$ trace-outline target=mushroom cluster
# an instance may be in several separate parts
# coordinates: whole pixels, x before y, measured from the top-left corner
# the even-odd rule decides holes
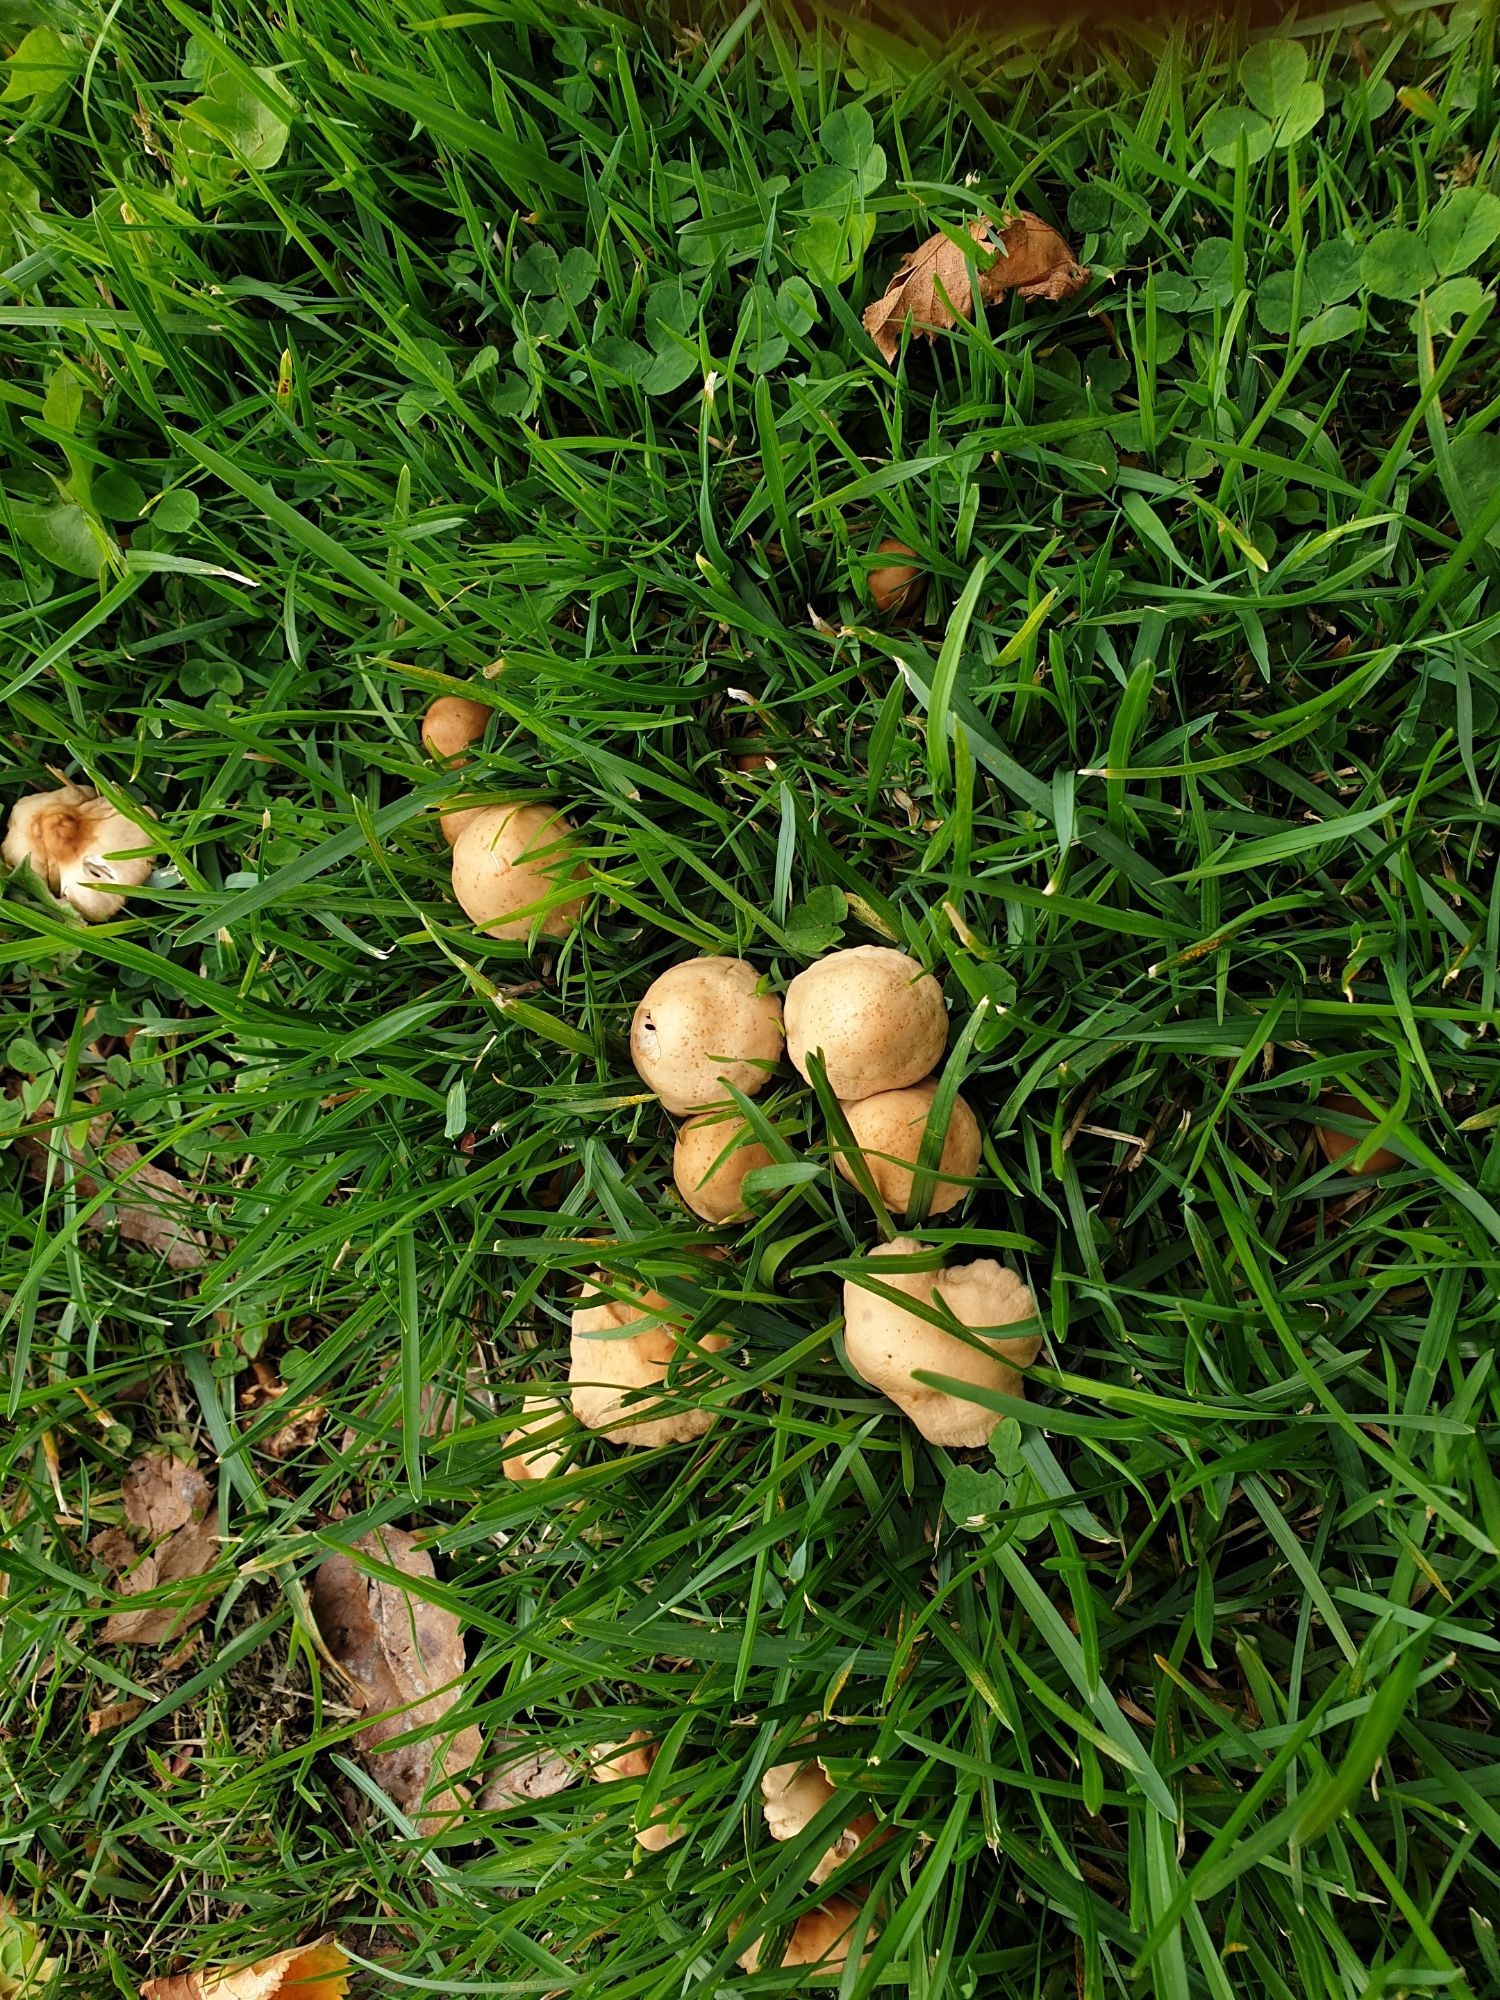
[[[583,894],[566,892],[587,875],[577,856],[575,829],[565,815],[554,807],[522,800],[486,800],[482,797],[444,810],[440,817],[441,830],[450,847],[453,894],[477,928],[496,938],[526,943],[539,939],[562,939],[577,926],[583,907]],[[422,721],[422,741],[431,758],[457,773],[469,762],[468,751],[483,736],[491,710],[469,697],[443,696],[433,702]]]

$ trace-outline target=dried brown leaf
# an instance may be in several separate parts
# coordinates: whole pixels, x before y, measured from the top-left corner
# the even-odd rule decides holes
[[[197,1466],[155,1450],[133,1462],[122,1484],[125,1515],[142,1539],[154,1544],[141,1555],[134,1540],[120,1528],[105,1528],[90,1542],[91,1552],[116,1574],[118,1596],[129,1599],[174,1583],[185,1583],[208,1574],[219,1556],[220,1536],[212,1486]],[[101,1635],[105,1643],[158,1646],[176,1640],[206,1615],[222,1586],[212,1583],[205,1589],[179,1593],[175,1602],[110,1613]]]
[[[509,1753],[503,1763],[491,1774],[480,1793],[478,1803],[485,1811],[499,1811],[554,1796],[577,1784],[581,1775],[578,1763],[542,1745],[523,1748],[524,1738],[516,1737],[505,1747]]]
[[[971,259],[979,267],[979,292],[988,304],[1008,290],[1017,290],[1022,298],[1066,299],[1081,289],[1089,277],[1060,233],[1031,213],[1019,210],[998,227],[983,216],[969,223],[967,233],[977,251],[971,253],[940,230],[905,257],[892,277],[884,295],[865,309],[863,323],[886,362],[895,360],[903,327],[911,321],[915,332],[927,337],[972,315]]]
[[[207,1238],[188,1221],[194,1206],[192,1194],[177,1176],[142,1158],[140,1149],[130,1141],[110,1137],[114,1122],[107,1112],[89,1120],[85,1145],[77,1146],[66,1132],[40,1137],[24,1132],[16,1136],[16,1146],[36,1179],[45,1178],[56,1141],[64,1142],[75,1170],[71,1182],[81,1201],[92,1202],[105,1185],[115,1191],[108,1204],[89,1217],[85,1226],[101,1232],[113,1225],[122,1239],[161,1255],[173,1270],[200,1269],[208,1258]],[[35,1122],[45,1125],[56,1115],[53,1104],[40,1105]]]
[[[440,1724],[461,1694],[466,1662],[457,1616],[398,1584],[362,1572],[350,1558],[339,1553],[321,1564],[313,1580],[311,1604],[325,1646],[352,1683],[355,1703],[370,1720],[355,1738],[355,1748],[376,1780],[400,1808],[417,1818],[424,1832],[439,1830],[469,1802],[469,1791],[458,1779],[476,1763],[483,1744],[473,1725],[444,1734]],[[390,1526],[360,1538],[354,1550],[419,1582],[436,1579],[431,1558],[408,1533]],[[427,1732],[420,1740],[392,1745],[392,1740],[419,1729]]]
[[[349,1979],[348,1960],[340,1947],[327,1936],[311,1944],[291,1948],[239,1968],[202,1971],[146,1981],[140,1989],[140,2000],[345,2000]]]
[[[95,1737],[106,1734],[132,1721],[144,1711],[146,1704],[141,1698],[129,1698],[124,1700],[107,1704],[88,1713],[86,1726],[88,1736]]]

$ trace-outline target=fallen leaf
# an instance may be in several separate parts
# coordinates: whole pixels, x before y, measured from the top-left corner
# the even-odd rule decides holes
[[[109,1733],[135,1719],[145,1710],[146,1702],[136,1697],[111,1703],[89,1712],[86,1723],[87,1735],[94,1737]]]
[[[173,1583],[184,1583],[209,1573],[219,1556],[220,1538],[213,1489],[198,1467],[163,1451],[151,1451],[132,1463],[121,1484],[126,1518],[141,1537],[155,1544],[141,1555],[134,1540],[120,1528],[105,1528],[90,1543],[91,1552],[116,1573],[116,1588],[121,1597],[132,1598]],[[204,1590],[180,1594],[176,1602],[110,1613],[101,1636],[106,1643],[158,1645],[177,1640],[206,1614],[222,1587],[213,1583]]]
[[[0,1895],[0,2000],[28,2000],[44,1991],[58,1964],[57,1960],[46,1955],[41,1937],[35,1926],[22,1919],[8,1899]]]
[[[202,1971],[146,1981],[140,1988],[140,2000],[345,2000],[349,1977],[347,1956],[331,1938],[326,1937],[311,1944],[291,1948],[236,1969]]]
[[[253,1365],[256,1379],[241,1392],[240,1407],[242,1414],[258,1413],[288,1397],[281,1412],[285,1421],[258,1446],[270,1457],[279,1461],[297,1455],[311,1446],[316,1440],[327,1412],[325,1405],[311,1400],[298,1404],[289,1399],[286,1387],[263,1361],[257,1360]]]
[[[477,1801],[484,1811],[497,1811],[554,1796],[577,1784],[581,1774],[578,1764],[544,1745],[523,1749],[524,1738],[516,1736],[505,1747],[512,1752],[487,1780]]]
[[[1017,211],[999,227],[983,216],[968,224],[967,234],[980,253],[976,256],[940,230],[908,255],[895,271],[883,296],[864,310],[863,323],[886,362],[895,360],[903,327],[910,321],[916,332],[928,338],[973,313],[969,261],[987,266],[978,272],[980,296],[991,304],[1007,290],[1017,290],[1022,298],[1066,299],[1082,289],[1089,275],[1058,231],[1027,211]]]
[[[441,1830],[471,1797],[459,1777],[474,1766],[483,1747],[480,1732],[470,1725],[444,1735],[439,1725],[461,1694],[466,1662],[457,1616],[398,1584],[365,1573],[347,1556],[339,1553],[325,1560],[314,1575],[311,1598],[313,1614],[328,1652],[352,1683],[356,1705],[370,1720],[355,1738],[355,1748],[375,1779],[402,1810],[417,1817],[423,1833]],[[360,1538],[352,1548],[372,1560],[420,1582],[435,1580],[432,1559],[407,1532],[389,1526]],[[392,1746],[392,1740],[421,1729],[422,1739]]]
[[[106,1112],[89,1121],[85,1146],[76,1146],[66,1132],[40,1137],[22,1131],[14,1142],[35,1177],[42,1180],[55,1159],[54,1142],[60,1135],[75,1169],[71,1184],[82,1202],[92,1202],[105,1186],[119,1190],[107,1204],[88,1218],[85,1227],[99,1232],[113,1226],[123,1240],[160,1254],[173,1270],[201,1269],[208,1256],[206,1237],[188,1222],[194,1199],[180,1178],[155,1164],[143,1161],[140,1149],[130,1141],[110,1138],[114,1120]],[[45,1126],[56,1114],[51,1102],[39,1106],[36,1122]],[[96,1177],[98,1169],[106,1171],[106,1182]]]

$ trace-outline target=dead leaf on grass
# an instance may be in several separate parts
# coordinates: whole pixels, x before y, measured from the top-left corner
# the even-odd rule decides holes
[[[91,1552],[115,1572],[118,1595],[128,1599],[173,1583],[186,1583],[211,1571],[219,1555],[220,1538],[213,1488],[198,1467],[164,1451],[150,1451],[130,1465],[122,1484],[125,1515],[141,1539],[154,1545],[141,1554],[131,1536],[117,1528],[106,1528],[91,1541]],[[206,1615],[222,1586],[213,1583],[205,1589],[179,1594],[174,1602],[110,1613],[101,1636],[106,1643],[158,1646],[176,1640]]]
[[[907,255],[892,277],[884,295],[864,310],[863,323],[886,362],[895,360],[902,330],[910,320],[915,333],[927,337],[973,315],[969,262],[986,267],[978,271],[978,290],[986,303],[993,303],[1007,290],[1017,290],[1022,298],[1065,299],[1081,290],[1089,277],[1060,233],[1031,213],[1019,210],[999,227],[983,216],[967,225],[977,255],[939,231]]]
[[[284,1418],[278,1428],[262,1441],[259,1448],[277,1462],[299,1454],[315,1443],[326,1414],[326,1405],[310,1400],[300,1404],[295,1402],[275,1373],[264,1361],[257,1359],[253,1364],[255,1380],[244,1388],[239,1398],[241,1414],[257,1416],[273,1404],[281,1405],[276,1413]]]
[[[508,1752],[505,1759],[488,1779],[479,1795],[478,1804],[485,1811],[500,1811],[555,1796],[577,1784],[582,1774],[579,1764],[542,1744],[524,1748],[525,1738],[518,1735],[502,1747]]]
[[[10,1901],[0,1894],[0,2000],[29,2000],[45,1990],[59,1961],[46,1955],[41,1935],[35,1926],[21,1918]]]
[[[88,1713],[86,1725],[87,1733],[91,1738],[107,1734],[137,1718],[145,1709],[146,1703],[138,1698],[129,1698],[124,1700],[107,1704]]]
[[[441,1830],[471,1799],[459,1776],[474,1767],[483,1746],[479,1731],[471,1725],[444,1734],[440,1724],[461,1694],[466,1661],[458,1620],[453,1613],[398,1584],[364,1573],[349,1557],[338,1553],[323,1562],[312,1579],[312,1613],[330,1654],[352,1682],[355,1703],[370,1721],[354,1740],[356,1750],[374,1778],[402,1810],[418,1819],[423,1833]],[[352,1547],[361,1554],[418,1582],[435,1581],[433,1561],[410,1534],[389,1526],[360,1538]],[[392,1741],[420,1728],[427,1732],[420,1740],[392,1745]]]
[[[327,1936],[311,1944],[282,1951],[240,1968],[202,1971],[146,1981],[140,1988],[140,2000],[344,2000],[349,1981],[348,1961],[340,1946]]]
[[[195,1204],[192,1194],[177,1176],[142,1157],[140,1148],[128,1140],[111,1137],[113,1118],[106,1112],[89,1120],[85,1145],[75,1145],[69,1133],[40,1136],[22,1131],[14,1142],[36,1179],[44,1179],[59,1136],[75,1169],[71,1183],[81,1201],[92,1202],[104,1186],[114,1191],[109,1202],[88,1218],[85,1227],[99,1232],[113,1226],[124,1240],[161,1255],[172,1270],[201,1269],[208,1257],[207,1238],[189,1222]],[[56,1114],[51,1102],[39,1107],[36,1123],[46,1125]]]

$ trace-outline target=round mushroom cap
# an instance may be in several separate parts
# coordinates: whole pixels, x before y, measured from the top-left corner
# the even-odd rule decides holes
[[[835,1896],[797,1921],[780,1955],[781,1967],[814,1966],[829,1974],[840,1971],[847,1961],[854,1925],[859,1913],[858,1908],[845,1898]],[[740,1967],[752,1975],[759,1970],[765,1938],[762,1934],[736,1960]]]
[[[841,1101],[853,1102],[916,1083],[936,1068],[947,1039],[947,1017],[939,983],[908,955],[886,946],[859,946],[831,953],[792,979],[784,999],[787,1054],[805,1079],[811,1054],[821,1052],[830,1087]]]
[[[523,1400],[519,1423],[503,1440],[502,1475],[516,1481],[537,1481],[552,1478],[566,1461],[567,1454],[556,1441],[527,1450],[522,1448],[533,1434],[553,1429],[566,1414],[564,1405],[555,1398],[547,1396],[527,1396]]]
[[[1339,1164],[1361,1144],[1363,1135],[1343,1131],[1320,1123],[1316,1128],[1317,1142],[1328,1164]],[[1368,1126],[1372,1123],[1368,1109],[1354,1097],[1343,1093],[1327,1093],[1320,1098],[1319,1108]],[[1377,1147],[1360,1167],[1349,1160],[1346,1171],[1357,1177],[1376,1177],[1395,1170],[1403,1164],[1399,1156],[1384,1147]]]
[[[868,571],[868,587],[873,604],[879,613],[902,612],[910,605],[914,608],[925,590],[926,578],[915,559],[917,552],[904,542],[894,537],[886,537],[878,544],[876,554],[894,559]]]
[[[939,1087],[934,1079],[902,1089],[882,1092],[844,1107],[851,1132],[882,1202],[894,1214],[905,1214],[912,1204],[916,1167],[929,1115]],[[970,1191],[966,1184],[977,1174],[981,1152],[981,1132],[973,1111],[960,1094],[954,1100],[928,1202],[928,1212],[934,1216],[962,1202]],[[857,1186],[850,1159],[841,1151],[835,1151],[834,1164],[844,1179]]]
[[[916,1371],[927,1371],[1018,1398],[1025,1393],[1020,1371],[1035,1361],[1042,1342],[1035,1332],[1011,1338],[982,1333],[977,1347],[850,1279],[844,1285],[845,1346],[849,1361],[863,1379],[898,1405],[929,1442],[955,1448],[982,1446],[1000,1419],[996,1410],[914,1381]],[[879,1281],[921,1304],[948,1311],[962,1326],[978,1330],[1004,1326],[1037,1315],[1033,1296],[1017,1273],[991,1259],[938,1270],[879,1272]],[[924,1247],[914,1238],[900,1237],[871,1249],[872,1260],[917,1255]]]
[[[718,1410],[695,1406],[683,1400],[714,1380],[687,1345],[668,1302],[649,1290],[630,1302],[612,1299],[591,1287],[581,1298],[571,1320],[570,1393],[574,1416],[611,1442],[645,1448],[688,1442],[703,1436],[717,1419]],[[696,1343],[706,1353],[721,1352],[732,1343],[728,1334],[706,1332]],[[631,1394],[666,1383],[670,1365],[681,1354],[668,1398]]]
[[[712,1113],[688,1120],[679,1129],[674,1149],[673,1169],[676,1186],[688,1208],[714,1226],[738,1220],[746,1213],[741,1191],[745,1176],[752,1170],[771,1165],[771,1155],[763,1145],[749,1137],[750,1127],[741,1116]]]
[[[432,703],[424,716],[421,730],[424,747],[435,760],[459,767],[469,761],[464,754],[470,744],[483,737],[490,711],[480,702],[461,696],[440,696]],[[451,848],[463,828],[485,807],[477,805],[445,811],[440,814],[440,828]]]
[[[554,903],[540,915],[536,907],[565,884],[584,880],[586,871],[575,859],[572,824],[558,809],[545,805],[508,803],[478,809],[466,818],[452,849],[452,883],[455,896],[469,918],[482,930],[496,938],[527,942],[535,933],[554,939],[566,936],[578,923],[583,904],[582,896]]]
[[[758,991],[760,975],[747,961],[725,957],[697,957],[671,967],[654,981],[635,1010],[630,1033],[630,1052],[637,1072],[670,1112],[681,1114],[726,1104],[725,1082],[751,1097],[763,1088],[781,1055],[783,1043],[781,1003],[774,994]]]
[[[14,803],[0,851],[6,867],[15,868],[26,862],[53,893],[64,899],[89,922],[105,922],[115,917],[126,903],[125,890],[145,884],[153,871],[156,842],[149,809],[133,804],[131,817],[89,788],[66,785],[49,792],[31,795]]]
[[[422,741],[429,755],[442,763],[456,759],[485,733],[490,711],[485,705],[466,697],[445,695],[434,700],[425,713],[421,726]]]

